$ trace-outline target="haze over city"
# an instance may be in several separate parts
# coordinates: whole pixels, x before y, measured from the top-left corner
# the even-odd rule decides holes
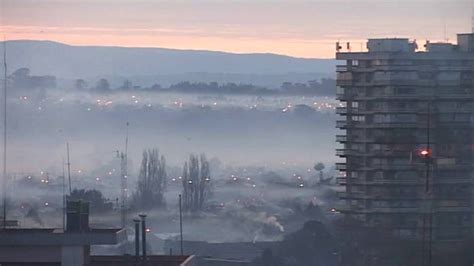
[[[345,266],[474,266],[474,47],[474,0],[39,0],[0,0],[0,259],[1,266]]]

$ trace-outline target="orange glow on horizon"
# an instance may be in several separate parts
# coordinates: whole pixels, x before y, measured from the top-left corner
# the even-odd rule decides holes
[[[131,34],[120,34],[116,32],[108,32],[102,33],[101,29],[88,29],[72,30],[68,32],[64,29],[58,28],[48,28],[46,31],[41,28],[27,27],[9,27],[5,29],[6,40],[43,40],[60,42],[71,45],[86,46],[109,46],[132,47],[149,47],[192,50],[206,50],[236,53],[271,53],[304,58],[334,58],[335,51],[334,46],[335,40],[316,40],[289,38],[267,38],[245,37],[223,36],[202,36],[179,34],[181,33],[156,34],[144,32],[138,32]]]

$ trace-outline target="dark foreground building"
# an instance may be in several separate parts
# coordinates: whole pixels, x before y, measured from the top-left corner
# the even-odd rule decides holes
[[[473,209],[474,91],[474,34],[459,34],[457,44],[445,43],[426,43],[424,51],[418,51],[416,43],[405,39],[370,39],[367,44],[368,52],[341,52],[338,46],[337,59],[346,63],[337,67],[337,98],[344,104],[336,111],[344,118],[336,124],[345,133],[337,136],[337,140],[344,147],[337,150],[337,155],[345,159],[344,163],[335,165],[341,173],[340,183],[345,186],[345,192],[340,194],[346,205],[341,210],[346,216],[358,221],[365,227],[388,229],[399,236],[410,239],[457,240],[472,237],[473,219]]]
[[[127,241],[126,229],[94,229],[89,227],[89,204],[81,201],[67,201],[67,223],[66,230],[60,229],[38,229],[12,228],[4,227],[0,229],[0,266],[139,266],[143,265],[150,266],[189,266],[196,265],[194,256],[172,256],[139,254],[139,245],[135,255],[99,256],[91,255],[91,245],[120,245]]]

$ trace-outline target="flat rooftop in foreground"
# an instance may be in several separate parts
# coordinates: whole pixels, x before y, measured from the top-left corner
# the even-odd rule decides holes
[[[106,245],[108,244],[113,245],[123,241],[126,239],[126,233],[124,229],[91,229],[79,232],[66,232],[62,229],[48,228],[42,229],[9,228],[0,230],[0,246],[45,246],[94,245]]]
[[[176,255],[178,256],[158,255],[148,255],[147,258],[147,266],[180,266],[191,265],[191,262],[194,261],[194,256],[185,256],[187,255],[182,256]],[[123,266],[134,265],[130,263],[132,263],[136,260],[134,256],[130,256],[126,258],[123,256],[90,256],[90,266]]]

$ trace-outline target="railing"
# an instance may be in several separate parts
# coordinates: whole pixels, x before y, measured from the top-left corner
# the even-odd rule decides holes
[[[336,68],[336,72],[346,72],[352,70],[352,66],[344,65],[337,65]]]
[[[337,79],[336,81],[336,85],[339,86],[352,86],[354,84],[354,80],[352,79]]]
[[[418,167],[424,166],[421,164],[375,164],[377,165],[372,165],[368,166],[369,168],[385,170],[406,170],[415,169]]]
[[[425,108],[418,107],[412,108],[404,108],[386,107],[382,107],[378,108],[372,108],[365,110],[363,110],[363,112],[372,113],[411,113],[417,114],[428,113],[428,110],[425,106]],[[433,112],[433,110],[430,111]]]
[[[424,182],[424,180],[411,179],[375,179],[370,183],[381,184],[398,184],[402,185],[413,184],[413,185],[418,184],[423,184]]]
[[[352,98],[357,95],[356,94],[349,92],[344,92],[340,93],[336,93],[336,99],[339,100],[343,100],[341,101],[347,100]]]
[[[359,178],[351,177],[337,177],[336,180],[338,184],[343,185],[348,183],[349,180],[352,183],[357,183],[359,180]]]
[[[342,199],[348,199],[355,198],[359,199],[371,198],[371,195],[369,195],[364,192],[350,192],[344,191],[342,192],[338,192],[336,193],[339,198]]]
[[[336,121],[336,127],[339,128],[346,128],[348,126],[348,122],[344,120],[338,120],[340,121]]]
[[[432,80],[409,79],[392,79],[389,78],[385,79],[375,79],[368,81],[362,80],[358,82],[355,82],[355,85],[364,86],[382,86],[393,85],[414,86],[435,86],[436,82]]]
[[[382,150],[372,150],[367,152],[368,155],[375,156],[404,156],[408,157],[409,155],[409,151],[398,151],[391,149],[384,149]],[[415,149],[414,147],[413,150]]]
[[[436,166],[437,169],[459,169],[461,170],[474,169],[474,165],[470,164],[462,163],[461,165],[460,163],[446,164],[437,163]]]
[[[348,108],[346,107],[336,107],[336,114],[342,114],[340,115],[344,114],[347,114],[348,112]]]
[[[392,207],[389,206],[385,207],[375,207],[367,208],[365,211],[365,212],[370,213],[375,213],[379,212],[388,213],[416,213],[420,212],[420,211],[419,207]]]
[[[336,135],[336,141],[339,142],[347,142],[347,135]]]
[[[346,163],[336,163],[335,165],[335,169],[338,170],[344,170],[344,172],[347,168],[347,167]]]
[[[354,184],[364,185],[368,184],[373,185],[381,185],[385,184],[400,185],[422,185],[424,184],[424,180],[418,179],[401,179],[396,180],[380,179],[368,180],[364,178],[357,178],[351,177],[353,178],[343,177],[339,177],[335,179],[337,180],[339,184],[346,184],[349,180]]]
[[[398,122],[388,123],[384,122],[384,123],[363,123],[354,124],[361,127],[376,128],[423,128],[427,127],[426,122],[419,122],[421,123],[414,122],[410,123],[406,122]]]
[[[352,155],[357,153],[357,150],[349,149],[336,149],[336,156],[343,156]]]

